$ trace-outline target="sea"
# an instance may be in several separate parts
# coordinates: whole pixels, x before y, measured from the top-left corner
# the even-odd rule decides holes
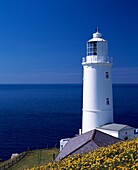
[[[55,147],[59,147],[59,143],[60,139],[65,138],[72,137],[78,134],[80,127],[81,129],[82,113],[82,84],[49,84],[47,85],[0,85],[0,158],[4,160],[9,159],[12,153],[20,153],[24,151],[38,149]],[[113,94],[114,122],[117,123],[126,124],[138,128],[138,85],[132,84],[122,84],[118,85],[116,83],[113,87]]]

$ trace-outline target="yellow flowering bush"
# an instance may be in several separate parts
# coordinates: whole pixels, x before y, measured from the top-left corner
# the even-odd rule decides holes
[[[69,156],[66,158],[58,162],[54,162],[38,167],[30,169],[32,170],[138,170],[138,138],[132,140],[123,142],[119,142],[113,145],[106,147],[102,147],[97,149],[97,150],[89,152],[90,153],[79,155],[81,154],[77,154],[71,157],[72,156]]]

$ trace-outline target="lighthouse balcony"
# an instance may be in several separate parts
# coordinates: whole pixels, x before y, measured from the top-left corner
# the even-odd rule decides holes
[[[92,55],[94,56],[87,56],[86,58],[82,58],[82,64],[89,63],[112,63],[113,61],[114,60],[110,57],[109,59],[109,57],[101,56],[96,56]]]

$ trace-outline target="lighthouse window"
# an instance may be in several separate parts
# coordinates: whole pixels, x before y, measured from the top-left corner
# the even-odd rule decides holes
[[[87,54],[88,56],[93,55],[97,55],[97,42],[88,42],[87,45]]]
[[[138,129],[135,129],[134,132],[134,134],[138,134]]]
[[[109,102],[109,98],[106,98],[106,105],[107,105],[111,104]]]
[[[106,75],[106,79],[109,79],[109,73],[107,71],[105,77]]]

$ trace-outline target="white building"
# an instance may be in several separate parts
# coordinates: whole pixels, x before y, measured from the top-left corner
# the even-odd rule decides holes
[[[60,142],[60,152],[68,142],[70,139],[71,138],[64,138],[66,139],[61,139]]]
[[[138,129],[136,129],[127,125],[119,124],[118,124],[112,123],[114,124],[109,124],[96,128],[98,130],[105,133],[115,137],[123,140],[132,139],[138,137]]]
[[[136,129],[127,125],[117,124],[113,123],[113,108],[112,85],[112,63],[108,55],[108,42],[102,38],[102,34],[98,32],[98,29],[97,32],[93,34],[93,38],[88,41],[87,44],[87,51],[86,58],[83,58],[82,62],[83,68],[83,106],[82,113],[83,111],[82,120],[82,130],[81,129],[79,130],[80,138],[79,136],[80,141],[85,141],[86,139],[84,136],[88,133],[95,131],[94,128],[95,129],[111,136],[116,137],[116,138],[125,140],[128,139],[132,139],[136,137],[138,137],[138,129]],[[60,150],[61,152],[61,149],[63,154],[68,145],[66,144],[73,140],[74,142],[74,138],[68,138],[66,139],[61,139],[60,142]],[[102,134],[100,134],[99,139],[101,138]],[[77,147],[77,143],[73,143],[76,145],[76,149]],[[70,148],[67,149],[70,150]],[[64,150],[62,149],[65,148]]]
[[[84,133],[106,124],[108,123],[112,123],[113,121],[113,111],[112,90],[112,63],[108,55],[108,42],[102,38],[102,34],[98,32],[98,29],[97,32],[93,34],[93,38],[88,41],[87,44],[87,49],[86,60],[84,57],[82,61],[83,69],[83,106],[82,129],[82,133]]]

